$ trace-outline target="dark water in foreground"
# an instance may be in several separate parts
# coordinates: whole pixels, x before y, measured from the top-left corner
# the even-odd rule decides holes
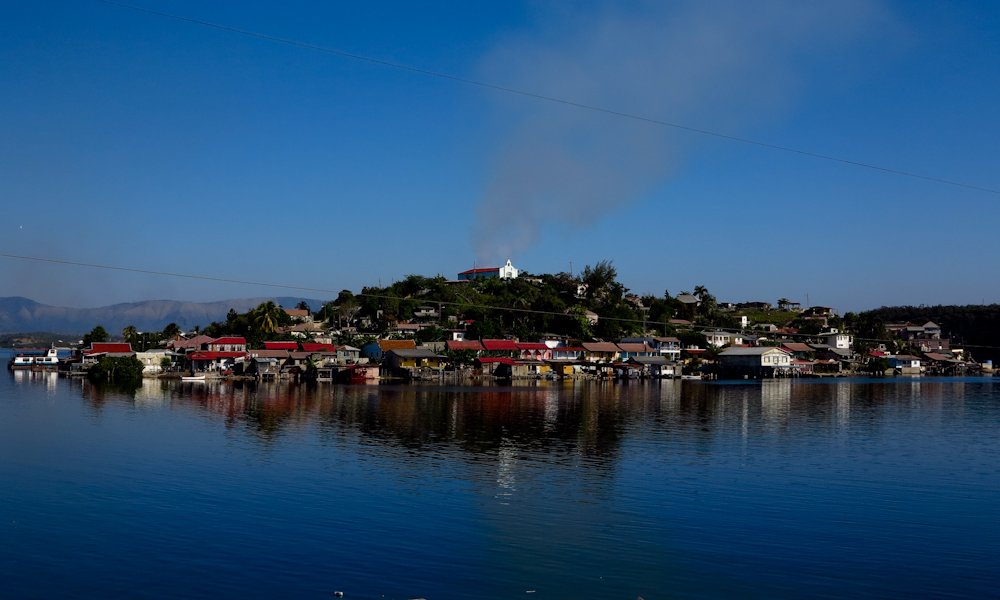
[[[823,382],[588,384],[555,383],[518,387],[401,387],[147,383],[132,393],[99,389],[85,382],[23,372],[0,375],[0,598],[327,598],[340,589],[347,598],[463,598],[866,598],[997,597],[1000,580],[1000,381],[939,379]]]

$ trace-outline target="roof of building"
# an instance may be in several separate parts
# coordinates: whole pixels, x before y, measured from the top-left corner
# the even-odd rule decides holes
[[[557,348],[552,348],[553,352],[584,352],[587,350],[582,347],[555,347]]]
[[[655,340],[659,342],[663,343],[667,342],[680,343],[679,339],[675,337],[656,337]]]
[[[481,363],[488,364],[492,364],[499,363],[512,365],[516,363],[512,358],[494,357],[482,357],[477,359]]]
[[[200,348],[201,345],[207,343],[214,338],[204,335],[199,335],[186,340],[174,340],[168,344],[169,347],[180,348]]]
[[[435,358],[442,359],[446,357],[437,354],[432,350],[428,348],[415,348],[411,349],[392,349],[387,352],[403,358]]]
[[[481,343],[477,340],[466,340],[462,341],[456,340],[447,341],[447,348],[450,350],[468,350],[481,351],[484,349]]]
[[[805,343],[793,342],[787,342],[782,345],[785,349],[791,352],[810,352],[813,350],[809,345]]]
[[[675,298],[679,301],[685,304],[695,304],[701,301],[696,296],[689,294],[680,294]]]
[[[312,323],[300,323],[288,329],[288,331],[301,332],[321,332],[324,330],[322,328]]]
[[[324,351],[331,352],[335,351],[333,344],[323,343],[302,343],[301,346],[303,351],[312,352],[319,352]]]
[[[406,349],[415,349],[417,344],[412,340],[379,340],[378,343],[379,347],[383,352],[391,350]]]
[[[263,350],[253,350],[249,351],[249,354],[262,358],[288,358],[289,354],[289,349],[265,349]]]
[[[915,356],[909,355],[896,355],[894,358],[898,360],[913,361],[919,361],[920,359],[921,358]]]
[[[691,325],[694,323],[690,321],[682,319],[670,319],[667,321],[671,324],[676,325]]]
[[[397,330],[410,331],[414,331],[419,330],[421,324],[401,323],[397,323],[396,328]]]
[[[269,342],[264,342],[265,348],[269,350],[298,350],[298,343],[293,341],[271,341]]]
[[[215,360],[225,358],[235,358],[244,356],[248,356],[246,352],[227,352],[205,351],[198,351],[187,355],[192,360]]]
[[[616,344],[608,342],[598,342],[596,343],[586,343],[582,344],[585,350],[591,352],[619,352],[619,348]]]
[[[132,351],[130,343],[118,343],[96,342],[91,344],[91,347],[82,351],[83,354],[112,353],[131,353]]]
[[[289,315],[294,317],[298,316],[305,317],[309,315],[309,311],[304,309],[283,309],[285,313]]]
[[[951,360],[950,357],[945,356],[938,353],[928,353],[930,352],[924,354],[925,357],[935,361],[946,361]]]
[[[488,351],[517,351],[518,349],[516,342],[508,340],[482,340],[483,347]]]
[[[520,350],[548,350],[549,348],[546,344],[542,343],[523,343],[519,342],[514,345]]]
[[[628,352],[655,352],[655,350],[644,343],[620,343],[616,345],[623,351]]]
[[[674,364],[665,357],[660,355],[656,355],[652,356],[637,356],[629,358],[629,362],[637,364],[650,365],[663,365]]]
[[[472,269],[465,271],[459,273],[459,275],[468,274],[473,274],[493,272],[498,272],[501,267],[495,267],[493,268],[480,268]]]
[[[720,356],[746,356],[763,355],[775,351],[780,352],[785,354],[789,354],[788,351],[777,347],[731,347],[724,350],[720,353]]]
[[[246,341],[244,337],[228,336],[213,339],[205,343],[212,344],[219,344],[238,345],[242,344],[245,345]]]

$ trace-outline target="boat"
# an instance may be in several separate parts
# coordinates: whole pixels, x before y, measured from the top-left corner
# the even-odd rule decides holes
[[[206,380],[206,376],[203,374],[199,375],[189,376],[182,376],[180,381],[195,382],[203,382]]]
[[[44,356],[35,357],[31,368],[35,371],[53,371],[58,369],[59,365],[58,350],[54,347],[47,350]]]
[[[12,370],[24,370],[31,369],[34,363],[35,357],[29,355],[19,354],[12,358],[7,367]]]
[[[701,375],[682,375],[681,378],[683,380],[700,380],[702,379]]]

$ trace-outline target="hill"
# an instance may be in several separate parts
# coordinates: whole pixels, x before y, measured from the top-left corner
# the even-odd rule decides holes
[[[166,300],[154,300],[92,308],[74,308],[45,305],[23,297],[0,297],[0,333],[55,332],[66,334],[81,334],[89,331],[97,325],[103,325],[113,336],[127,326],[132,324],[140,331],[160,330],[172,321],[186,330],[196,325],[205,326],[214,321],[224,320],[230,308],[243,313],[265,301],[271,300],[290,309],[303,300],[316,310],[323,304],[320,300],[291,297],[267,297],[236,299],[203,303]]]

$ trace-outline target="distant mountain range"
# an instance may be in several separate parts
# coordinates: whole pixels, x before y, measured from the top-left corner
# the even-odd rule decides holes
[[[64,334],[81,334],[91,331],[96,325],[101,325],[112,335],[119,335],[123,328],[131,324],[139,331],[159,331],[172,322],[187,330],[197,325],[204,327],[214,321],[224,320],[230,308],[242,313],[270,299],[286,308],[292,308],[301,301],[305,301],[315,311],[323,304],[320,300],[290,297],[246,298],[203,303],[163,300],[154,300],[86,309],[50,306],[22,297],[0,297],[0,333],[54,332]]]

